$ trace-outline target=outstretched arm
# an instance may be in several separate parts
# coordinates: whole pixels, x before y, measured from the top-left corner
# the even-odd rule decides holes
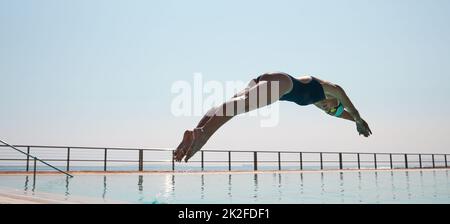
[[[339,118],[345,119],[351,121],[355,121],[355,120],[351,114],[347,111],[345,110]]]
[[[343,105],[346,110],[347,114],[350,117],[356,122],[362,119],[358,111],[353,104],[350,99],[347,95],[343,88],[338,85],[334,84],[335,85],[329,85],[329,88],[326,88],[326,91],[331,95],[338,99]]]
[[[358,111],[353,104],[350,99],[347,95],[343,88],[338,85],[329,83],[327,83],[324,85],[324,89],[327,94],[331,95],[337,99],[341,102],[345,109],[344,113],[340,116],[341,118],[353,121],[356,123],[359,134],[364,136],[367,137],[371,135],[372,133],[368,125],[361,117]]]

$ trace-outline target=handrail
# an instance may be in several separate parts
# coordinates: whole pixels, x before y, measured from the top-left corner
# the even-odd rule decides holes
[[[411,155],[439,155],[443,156],[448,154],[444,153],[424,153],[402,152],[363,152],[345,151],[347,152],[339,151],[293,151],[280,150],[276,151],[272,150],[248,150],[250,149],[242,150],[234,150],[212,149],[202,149],[202,151],[209,152],[214,152],[223,153],[228,152],[251,153],[255,152],[260,153],[293,153],[293,154],[298,153],[311,154],[319,153],[328,154],[337,154],[341,153],[344,155],[349,154],[372,155],[375,153],[378,155],[402,155],[406,154]],[[15,147],[22,147],[45,148],[60,148],[83,149],[99,149],[99,150],[107,148],[109,150],[123,150],[128,151],[126,150],[133,151],[139,150],[150,151],[167,151],[165,152],[175,151],[171,148],[149,148],[117,147],[101,147],[95,146],[91,147],[87,146],[60,146],[38,145],[15,145]],[[0,147],[6,147],[1,145],[0,145]]]
[[[199,152],[200,160],[192,160],[188,163],[200,163],[202,171],[205,169],[205,163],[228,163],[228,170],[231,171],[232,163],[253,163],[253,169],[258,171],[258,164],[273,163],[277,162],[278,170],[282,170],[284,164],[289,163],[297,163],[298,167],[303,170],[304,164],[319,163],[320,170],[326,169],[325,165],[335,163],[340,170],[349,168],[347,164],[357,165],[357,169],[361,169],[362,165],[372,163],[375,170],[381,168],[380,164],[389,164],[391,169],[398,168],[393,165],[402,163],[404,168],[412,168],[419,163],[419,168],[426,168],[449,167],[448,158],[450,154],[442,153],[406,153],[394,152],[390,153],[382,152],[349,152],[335,151],[331,152],[317,151],[290,151],[256,150],[216,150],[206,149]],[[152,162],[159,163],[171,163],[171,170],[175,172],[175,161],[173,155],[176,150],[169,148],[135,148],[129,147],[125,148],[111,147],[64,146],[14,145],[7,144],[1,140],[5,145],[0,145],[0,147],[10,147],[28,156],[26,160],[26,170],[29,170],[30,148],[45,149],[66,149],[66,158],[46,158],[46,161],[65,162],[66,171],[69,172],[71,167],[71,162],[103,162],[103,171],[107,171],[109,162],[135,163],[138,167],[138,171],[144,171],[144,163],[148,163]],[[71,158],[71,150],[103,151],[103,158],[77,159]],[[108,151],[118,151],[139,152],[137,159],[126,158],[108,159]],[[164,155],[163,160],[156,160],[153,157],[148,160],[144,159],[144,152],[163,152],[170,153],[170,155]],[[208,154],[221,153],[228,153],[228,160],[206,160],[204,154]],[[232,160],[232,155],[238,155],[244,153],[253,153],[252,159],[244,159]],[[258,155],[273,154],[275,153],[278,155],[276,160],[258,159]],[[39,159],[40,161],[54,169],[71,177],[71,175]],[[0,158],[0,161],[22,161],[25,159],[16,159]],[[295,156],[296,158],[288,158],[282,159],[281,154]],[[27,148],[27,153],[16,148]],[[425,156],[431,156],[431,161],[425,160]],[[353,159],[346,158],[343,156],[352,155]],[[336,158],[329,158],[328,155],[339,156]],[[312,160],[309,155],[314,155],[317,157]],[[432,166],[428,167],[425,163],[431,162]],[[35,161],[36,163],[37,157],[31,156]],[[402,157],[400,162],[398,155]],[[443,162],[446,166],[441,166]]]
[[[39,161],[44,164],[66,175],[72,178],[74,176],[70,174],[61,170],[42,160],[37,157],[31,155],[22,151],[22,150],[17,149],[15,146],[11,145],[4,141],[0,139],[0,142],[5,145],[1,145],[3,146],[7,146],[17,151],[34,159],[36,163],[36,160]],[[35,174],[37,172],[34,172],[34,176]]]

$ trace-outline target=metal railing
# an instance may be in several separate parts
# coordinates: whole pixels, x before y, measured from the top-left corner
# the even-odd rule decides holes
[[[231,171],[239,169],[233,169],[233,165],[240,164],[250,164],[250,170],[261,170],[262,164],[275,164],[274,170],[316,170],[337,169],[341,170],[346,169],[380,169],[385,168],[389,169],[402,168],[406,169],[417,168],[448,168],[448,154],[436,153],[378,153],[356,152],[315,152],[293,151],[265,151],[243,150],[202,150],[192,158],[197,160],[188,161],[187,165],[200,163],[199,167],[202,171],[206,170],[205,164],[218,164],[222,163],[221,167],[225,170]],[[70,176],[71,175],[29,154],[44,149],[50,149],[58,152],[59,158],[49,157],[45,159],[46,161],[64,163],[59,167],[63,166],[67,172],[71,171],[72,164],[82,162],[98,163],[95,167],[101,167],[103,171],[109,171],[110,163],[121,163],[136,166],[138,171],[150,171],[154,168],[146,169],[144,165],[151,163],[159,163],[168,164],[168,168],[164,168],[165,171],[174,171],[186,163],[176,163],[173,158],[174,151],[170,149],[154,148],[118,148],[96,147],[60,146],[15,145],[14,148],[22,148],[27,150],[27,153],[21,152],[25,154],[27,158],[2,158],[0,155],[0,161],[7,161],[24,162],[26,172],[30,171],[30,158],[34,160],[34,172],[36,172],[36,160],[41,162],[57,170]],[[77,150],[86,150],[98,152],[96,156],[101,158],[74,159],[72,155]],[[127,158],[110,158],[110,154],[119,151],[127,152],[137,156],[131,159]],[[223,159],[217,160],[209,160],[205,159],[205,155],[219,154],[221,152]],[[165,155],[153,156],[146,155],[145,153],[156,153],[156,151]],[[276,159],[258,159],[264,156],[275,156]],[[243,158],[248,157],[251,158],[246,160],[232,159],[239,157]],[[127,171],[134,171],[133,168],[128,168]],[[158,160],[154,160],[158,157],[163,159]],[[12,147],[4,145],[2,147]]]
[[[29,147],[26,153],[19,149],[15,146],[11,145],[6,142],[2,140],[0,140],[0,143],[2,143],[1,147],[7,147],[13,149],[18,152],[27,156],[27,171],[29,171],[29,161],[31,157],[33,160],[33,168],[34,166],[33,173],[33,185],[36,181],[37,164],[37,160],[38,161],[47,166],[51,168],[72,178],[73,176],[70,174],[61,170],[58,168],[35,156],[33,156],[30,154]]]

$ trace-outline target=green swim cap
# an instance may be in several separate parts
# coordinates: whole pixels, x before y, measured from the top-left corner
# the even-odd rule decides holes
[[[337,108],[335,108],[335,112],[336,111],[334,115],[334,116],[339,117],[343,114],[344,110],[344,107],[341,102],[340,102]]]

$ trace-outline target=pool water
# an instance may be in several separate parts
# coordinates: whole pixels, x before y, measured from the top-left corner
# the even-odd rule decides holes
[[[276,173],[222,173],[218,174],[210,173],[185,174],[181,173],[151,174],[136,174],[78,175],[73,178],[55,175],[38,175],[34,187],[32,176],[23,175],[5,176],[0,176],[0,187],[20,189],[29,192],[40,192],[61,194],[67,199],[78,196],[89,197],[133,203],[271,203],[320,203],[450,203],[450,191],[449,170],[415,170],[413,171],[365,171]]]

